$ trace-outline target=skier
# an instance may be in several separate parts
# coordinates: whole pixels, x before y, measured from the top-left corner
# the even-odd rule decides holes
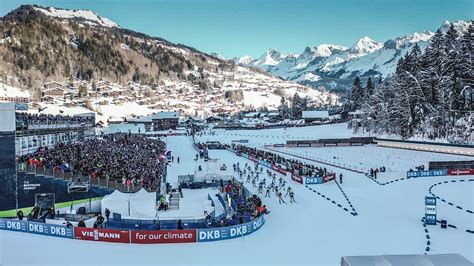
[[[286,192],[285,197],[289,195],[292,191],[291,187],[289,186],[287,189],[287,194]]]
[[[282,195],[282,194],[280,191],[278,194],[279,202],[280,205],[282,202],[286,204],[287,203],[283,200]]]
[[[342,183],[342,181],[343,175],[344,174],[340,173],[339,178],[341,185]]]
[[[177,157],[177,162],[179,165],[180,161],[180,157]]]
[[[292,190],[289,195],[290,195],[290,203],[297,203],[294,198],[294,193]]]
[[[265,197],[267,197],[271,198],[270,193],[271,187],[267,187],[266,190]]]

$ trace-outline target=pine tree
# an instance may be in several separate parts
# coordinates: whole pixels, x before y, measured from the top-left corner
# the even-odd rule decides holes
[[[278,108],[279,116],[281,119],[285,119],[289,118],[289,108],[284,97],[281,97],[280,106]]]
[[[373,84],[370,76],[367,81],[366,88],[366,95],[367,93],[366,97],[369,97],[373,95],[374,91],[374,84]]]
[[[356,110],[360,108],[361,107],[362,99],[362,91],[361,82],[359,78],[360,77],[356,77],[352,88],[351,98],[351,102],[354,110]]]
[[[297,92],[296,92],[293,97],[291,107],[291,114],[293,119],[297,119],[301,118],[302,113],[303,109],[303,104],[304,104],[301,98],[298,94]]]

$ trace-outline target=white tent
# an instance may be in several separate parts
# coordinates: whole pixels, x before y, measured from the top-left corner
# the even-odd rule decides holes
[[[117,190],[110,194],[104,197],[101,201],[101,210],[104,215],[106,207],[111,213],[117,213],[128,218],[155,218],[157,210],[156,209],[156,193],[148,192],[142,188],[141,190],[135,193],[123,193]]]
[[[157,207],[156,193],[152,192],[148,192],[143,188],[137,192],[131,195],[130,202],[130,216],[135,217],[153,218],[157,216],[157,211],[156,207]]]

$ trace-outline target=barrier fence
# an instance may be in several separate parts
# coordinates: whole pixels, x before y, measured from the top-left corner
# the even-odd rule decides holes
[[[336,173],[330,173],[324,176],[302,176],[285,169],[280,166],[276,164],[272,164],[266,161],[250,155],[250,156],[244,153],[241,153],[240,156],[244,157],[257,163],[268,168],[278,172],[284,175],[291,174],[291,179],[297,183],[309,185],[310,184],[321,184],[326,183],[332,181],[336,179]],[[228,148],[228,150],[237,154],[232,148]]]
[[[0,218],[0,230],[5,230],[44,235],[54,237],[93,241],[123,243],[146,244],[190,243],[216,241],[236,238],[248,235],[260,229],[265,224],[265,218],[263,215],[249,222],[237,225],[224,227],[204,229],[164,230],[144,230],[140,231],[134,230],[119,230],[113,229],[91,228],[76,227],[68,226],[17,220],[4,219]]]
[[[86,174],[81,173],[77,173],[70,171],[64,171],[51,169],[44,167],[37,167],[32,165],[28,165],[25,161],[24,163],[17,164],[17,170],[20,172],[25,172],[32,175],[41,176],[52,178],[61,179],[67,182],[72,181],[75,177],[80,176],[82,177],[82,180],[88,181],[91,185],[99,187],[106,188],[113,190],[118,190],[122,192],[135,192],[139,191],[143,187],[140,185],[135,185],[132,183],[129,185],[124,184],[120,181],[115,179],[101,178],[93,178]],[[155,187],[149,188],[146,190],[149,192],[154,192],[159,191],[159,186]]]

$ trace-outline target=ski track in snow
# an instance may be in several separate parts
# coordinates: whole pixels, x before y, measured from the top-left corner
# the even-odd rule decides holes
[[[271,211],[264,226],[254,234],[241,238],[216,242],[188,244],[150,245],[119,244],[63,239],[0,230],[0,264],[10,265],[23,264],[67,265],[80,263],[136,265],[142,263],[159,263],[165,265],[188,265],[192,264],[211,265],[239,264],[245,265],[340,265],[340,256],[351,255],[449,253],[459,253],[472,261],[474,257],[474,235],[465,230],[474,230],[474,216],[466,210],[473,210],[471,205],[474,186],[474,176],[406,178],[406,169],[435,160],[470,159],[469,157],[383,148],[371,145],[361,147],[339,148],[296,148],[280,149],[315,161],[300,159],[321,167],[325,161],[331,163],[330,170],[344,175],[344,183],[332,182],[307,187],[284,177],[295,193],[296,204],[278,204],[278,200],[273,194],[271,198],[261,198]],[[230,144],[232,139],[244,136],[249,140],[249,145],[263,150],[263,145],[272,142],[282,143],[289,139],[314,139],[326,137],[351,137],[352,133],[342,130],[340,125],[305,128],[261,130],[250,133],[246,131],[234,131],[231,137],[226,131],[218,131],[213,135],[203,135],[198,141],[215,140]],[[168,169],[168,179],[173,183],[180,174],[193,174],[197,167],[204,164],[203,160],[193,161],[196,151],[186,136],[177,136],[164,139],[174,156],[181,158],[181,164],[173,163]],[[438,219],[448,220],[449,229],[442,229],[438,226],[425,226],[421,232],[421,219],[424,215],[424,199],[430,192],[439,197],[438,206]],[[225,150],[210,150],[210,158],[217,158],[228,166],[224,174],[232,174],[232,164],[239,162],[243,165],[250,161]],[[363,173],[372,167],[385,165],[392,171],[373,179],[366,175],[340,168],[341,164],[347,168],[359,167]],[[27,251],[19,257],[19,250]],[[256,189],[246,186],[255,194]],[[56,255],[52,257],[46,256],[52,252]],[[347,215],[355,211],[358,215]],[[337,162],[332,158],[337,155]]]

